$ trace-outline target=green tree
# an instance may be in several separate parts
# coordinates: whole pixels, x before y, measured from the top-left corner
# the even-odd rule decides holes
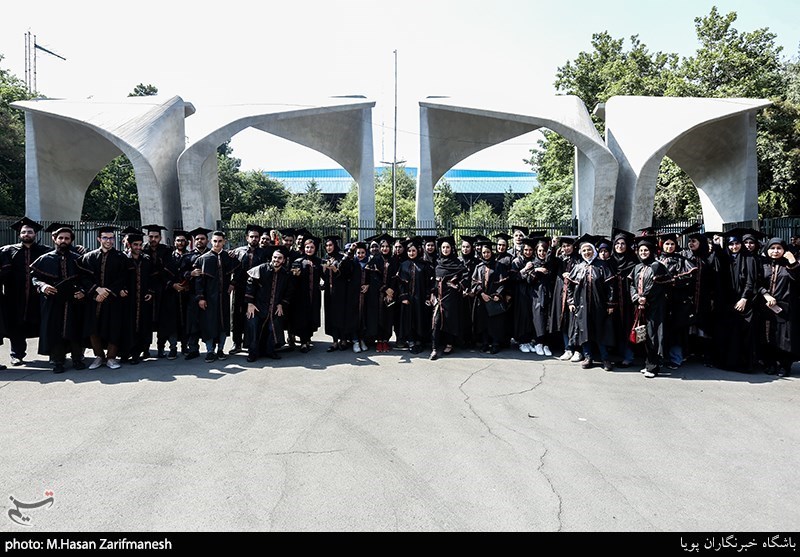
[[[154,96],[158,94],[158,88],[150,83],[146,85],[141,83],[134,88],[133,92],[129,93],[127,97],[133,97]]]
[[[461,211],[461,206],[456,197],[450,185],[445,179],[441,179],[434,189],[434,208],[436,218],[441,222],[451,222]]]
[[[478,200],[470,206],[467,210],[456,217],[455,222],[469,222],[492,223],[497,222],[500,220],[493,207],[487,200]]]
[[[306,221],[333,218],[333,214],[330,205],[325,199],[316,181],[312,180],[308,184],[304,193],[291,195],[283,213],[284,218],[291,220],[302,220]]]
[[[416,182],[412,176],[408,174],[403,166],[396,166],[396,196],[397,218],[398,224],[405,224],[413,221],[415,217],[415,204]],[[382,169],[376,172],[375,179],[376,219],[378,223],[392,224],[392,178],[390,169]],[[358,208],[357,204],[358,198],[357,185],[353,183],[347,195],[339,201],[338,211],[341,216],[354,222],[358,221]]]
[[[23,82],[7,70],[0,67],[0,214],[11,216],[20,216],[24,215],[25,169],[25,121],[23,112],[10,108],[11,103],[32,98]],[[0,63],[4,57],[0,55]]]
[[[572,219],[573,180],[571,176],[565,176],[558,180],[539,185],[533,192],[517,200],[510,209],[507,222],[518,223],[530,223],[540,220],[552,222],[563,222]]]

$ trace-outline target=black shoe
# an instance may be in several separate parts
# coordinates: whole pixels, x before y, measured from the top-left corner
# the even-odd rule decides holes
[[[82,360],[73,360],[73,369],[78,370],[82,370],[86,368],[86,363]]]
[[[227,358],[227,356],[222,349],[219,349],[217,352],[217,359],[220,360],[226,360]]]
[[[302,346],[301,344],[300,351],[302,353],[308,353],[310,350],[310,346],[307,344],[303,344]]]
[[[166,353],[165,355],[164,349],[159,349],[156,356],[157,358],[162,359],[166,357]]]
[[[14,356],[11,356],[10,361],[13,367],[14,366],[20,366],[24,363],[22,359]]]
[[[177,349],[172,347],[166,357],[169,360],[175,360],[177,357]]]
[[[585,358],[581,364],[582,369],[591,369],[594,365],[594,361],[590,358]]]
[[[241,344],[235,344],[233,348],[227,353],[230,355],[234,355],[239,353],[243,351],[242,348]]]
[[[188,352],[185,356],[185,360],[192,360],[199,357],[199,355],[200,355],[198,351],[190,351],[192,352]]]
[[[249,355],[246,357],[246,361],[250,363],[252,363],[256,361],[258,359],[257,356],[253,355]]]
[[[130,358],[130,365],[137,365],[139,364],[141,360],[136,356],[134,356]]]
[[[268,352],[265,354],[267,358],[274,359],[276,360],[281,359],[281,356],[275,352]]]
[[[603,364],[603,369],[606,371],[613,371],[613,366],[610,361],[604,361]]]
[[[676,364],[672,362],[668,362],[663,366],[670,370],[677,370],[679,366]]]
[[[53,368],[53,372],[56,374],[64,373],[65,372],[65,368],[63,363],[56,363]]]
[[[499,346],[495,344],[491,346],[490,353],[494,355],[495,354],[497,354],[500,350]]]
[[[6,365],[2,364],[0,364],[0,370],[6,370],[8,369]]]
[[[437,350],[433,349],[431,353],[429,359],[432,360],[437,360],[439,356]]]
[[[204,359],[206,363],[211,363],[217,360],[217,355],[213,352],[208,352]]]
[[[326,352],[333,352],[338,350],[339,348],[337,344],[334,344],[327,348]]]

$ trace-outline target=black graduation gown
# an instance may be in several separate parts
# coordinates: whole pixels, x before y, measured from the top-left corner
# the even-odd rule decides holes
[[[123,340],[122,336],[125,319],[124,299],[120,297],[120,292],[128,287],[129,260],[124,254],[113,248],[105,252],[99,248],[85,254],[81,259],[79,264],[84,272],[84,289],[89,299],[85,305],[84,324],[84,333],[85,337],[97,335],[103,344],[111,344],[119,346]],[[109,289],[112,293],[102,302],[96,302],[96,291],[99,286]]]
[[[185,335],[194,337],[199,336],[201,331],[200,318],[200,309],[195,299],[194,277],[190,275],[195,267],[195,263],[199,257],[211,250],[207,249],[201,251],[196,248],[182,256],[179,269],[179,275],[185,284],[189,286],[187,301],[185,327]]]
[[[572,330],[570,336],[570,343],[575,346],[580,346],[587,342],[591,341],[608,346],[613,344],[614,340],[610,317],[607,309],[614,306],[613,276],[607,264],[595,257],[591,262],[583,261],[574,267],[567,280],[568,284],[568,294],[567,303],[576,307],[572,322]]]
[[[170,258],[173,251],[168,245],[160,243],[157,245],[156,249],[152,249],[148,242],[143,248],[142,253],[150,258],[155,274],[154,280],[161,286],[166,279],[164,270]],[[151,330],[159,330],[159,322],[161,314],[161,302],[164,292],[163,288],[157,287],[154,291],[152,303],[150,305],[152,324]]]
[[[4,246],[0,251],[0,273],[2,277],[3,292],[2,301],[3,318],[9,335],[14,334],[28,338],[34,338],[39,335],[40,315],[40,303],[39,296],[31,281],[30,265],[42,255],[51,249],[36,242],[29,247],[25,247],[22,243]]]
[[[568,256],[558,256],[555,260],[553,299],[550,316],[549,330],[554,333],[570,334],[572,327],[572,315],[569,310],[568,297],[568,288],[569,282],[564,277],[564,273],[568,274],[572,272],[573,268],[581,261],[577,255],[573,254]]]
[[[345,338],[345,323],[347,311],[347,286],[352,265],[352,260],[345,258],[341,253],[337,252],[323,259],[323,268],[322,273],[324,297],[325,333],[337,341]]]
[[[758,271],[755,259],[743,250],[735,257],[729,256],[726,267],[722,272],[717,321],[715,325],[715,342],[717,349],[718,367],[728,370],[749,372],[752,368],[755,352],[755,337],[753,327],[753,301],[756,292]],[[747,303],[743,312],[737,311],[734,306],[741,299],[745,299]]]
[[[351,271],[347,287],[345,330],[347,340],[372,340],[376,338],[378,330],[379,307],[380,299],[380,277],[373,258],[368,256],[364,266],[355,258],[350,261]],[[363,285],[368,285],[367,293],[362,293],[361,289]]]
[[[690,333],[699,335],[701,330],[703,336],[708,337],[713,336],[713,316],[712,309],[720,288],[719,281],[719,260],[717,254],[706,249],[695,252],[687,248],[682,253],[696,268],[693,287],[691,295],[691,322]]]
[[[467,283],[461,294],[460,311],[460,320],[461,324],[459,336],[464,346],[469,346],[473,343],[474,333],[473,318],[474,294],[472,290],[471,283],[472,276],[479,260],[473,254],[469,257],[459,256],[459,260],[465,265],[466,270],[465,275]]]
[[[529,280],[534,273],[525,269],[529,262],[533,266],[534,258],[526,259],[522,256],[518,256],[512,261],[514,298],[515,303],[512,309],[513,317],[513,335],[516,341],[521,344],[530,342],[534,337],[533,308],[533,281]]]
[[[766,258],[761,264],[758,282],[758,290],[759,298],[756,306],[759,310],[758,341],[760,345],[775,348],[794,355],[798,354],[798,345],[796,329],[794,324],[796,320],[798,301],[797,285],[800,278],[800,263],[796,262],[790,266],[785,258],[777,260]],[[778,314],[767,306],[763,297],[766,293],[772,296],[777,300],[776,306],[782,310]]]
[[[184,280],[180,273],[180,267],[184,254],[174,250],[167,259],[163,261],[164,265],[161,269],[159,283],[161,294],[161,301],[159,309],[158,328],[158,337],[165,340],[174,335],[183,342],[185,333],[186,313],[190,294],[186,291],[178,293],[174,288],[174,284],[190,284]]]
[[[667,269],[671,276],[671,280],[666,290],[665,341],[666,347],[679,346],[686,348],[688,341],[688,332],[692,321],[693,299],[696,283],[697,267],[688,259],[677,253],[668,254],[662,253],[658,259]]]
[[[387,341],[391,338],[394,324],[395,314],[395,309],[398,299],[398,293],[397,274],[399,270],[399,264],[396,258],[389,257],[389,258],[380,255],[375,257],[375,263],[380,279],[380,298],[378,308],[379,312],[378,321],[378,328],[376,339]],[[392,305],[388,305],[386,298],[386,292],[388,288],[394,292],[392,300]]]
[[[472,274],[472,290],[474,294],[473,318],[475,338],[486,340],[496,345],[504,341],[506,337],[505,326],[507,311],[494,316],[489,316],[484,302],[480,294],[486,294],[490,296],[498,295],[502,301],[507,287],[508,275],[508,269],[503,265],[499,263],[493,257],[489,260],[480,260]]]
[[[322,262],[318,257],[303,255],[293,261],[292,267],[299,269],[299,274],[295,278],[294,292],[291,304],[290,320],[292,324],[292,331],[297,334],[302,342],[310,341],[312,335],[319,329],[321,322],[322,293],[320,289],[320,283],[322,275]]]
[[[262,351],[265,345],[270,344],[273,350],[282,346],[285,342],[285,327],[286,319],[290,311],[290,306],[295,282],[284,264],[276,271],[270,262],[259,265],[249,270],[245,296],[246,301],[255,305],[257,310],[254,317],[248,321],[248,326],[253,336],[249,338],[250,348],[250,355],[255,356]],[[277,305],[282,305],[283,316],[276,315]]]
[[[646,262],[639,262],[630,275],[630,296],[634,307],[638,307],[640,298],[644,297],[646,301],[644,308],[644,318],[646,322],[646,348],[649,360],[648,367],[651,371],[659,366],[664,357],[664,321],[666,310],[665,288],[670,282],[671,278],[666,266],[652,258]]]
[[[143,254],[136,260],[128,254],[129,266],[128,284],[126,288],[128,296],[122,300],[126,315],[125,326],[123,330],[123,352],[138,357],[138,351],[142,351],[149,346],[152,339],[152,311],[154,300],[146,301],[145,298],[149,293],[152,297],[158,289],[158,274],[153,261],[149,256]]]
[[[635,309],[630,297],[630,276],[633,270],[638,263],[638,259],[629,249],[623,254],[613,253],[611,257],[607,262],[614,277],[614,299],[615,309],[612,315],[612,320],[614,332],[614,343],[621,355],[623,354],[623,348],[629,341],[629,337],[633,322]]]
[[[82,321],[84,310],[84,301],[75,299],[72,295],[68,296],[64,295],[69,287],[65,283],[60,294],[48,296],[40,294],[41,315],[38,348],[38,353],[42,355],[50,355],[54,346],[65,340],[80,343],[83,339]],[[81,256],[71,251],[62,254],[55,250],[38,257],[31,265],[32,284],[40,293],[48,285],[56,287],[64,281],[71,281],[79,291],[82,285],[79,263]]]
[[[207,306],[205,310],[200,309],[199,315],[201,338],[205,341],[219,341],[221,337],[230,335],[230,300],[229,287],[231,283],[233,273],[239,265],[239,261],[232,257],[225,251],[216,253],[210,250],[195,260],[194,266],[202,271],[202,274],[194,279],[195,305],[201,300],[206,300]]]
[[[434,300],[432,329],[444,332],[458,339],[462,329],[462,322],[463,291],[471,285],[471,278],[467,273],[467,268],[462,264],[445,266],[441,263],[446,260],[440,257],[431,283]],[[457,258],[451,258],[455,261],[460,262]]]
[[[235,342],[242,341],[245,329],[247,302],[245,296],[248,276],[247,272],[252,268],[266,262],[267,251],[261,247],[252,248],[248,244],[229,251],[230,255],[241,263],[234,272],[233,279],[234,291],[232,295],[231,326]]]
[[[420,341],[429,337],[428,333],[431,329],[432,310],[426,303],[430,300],[432,269],[426,261],[418,257],[414,259],[408,259],[401,264],[397,273],[397,278],[401,316],[398,337],[400,341]]]

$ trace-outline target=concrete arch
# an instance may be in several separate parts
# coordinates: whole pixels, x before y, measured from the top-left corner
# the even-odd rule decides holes
[[[637,230],[651,225],[659,167],[664,157],[668,156],[690,176],[699,192],[706,229],[722,230],[722,223],[756,219],[758,214],[757,197],[756,112],[772,103],[764,99],[731,98],[727,99],[619,96],[610,98],[605,107],[607,144],[620,163],[615,209],[615,217],[620,227],[629,230]]]
[[[371,114],[375,103],[361,98],[331,98],[311,104],[261,103],[255,104],[204,107],[190,123],[189,130],[190,139],[196,137],[178,158],[178,172],[184,225],[189,229],[198,226],[214,227],[221,216],[220,209],[216,151],[219,146],[244,129],[252,127],[319,151],[340,164],[357,182],[359,193],[359,217],[364,227],[374,226],[375,212],[373,147]]]
[[[195,109],[176,95],[170,98],[156,97],[132,97],[116,101],[82,100],[52,100],[44,99],[18,102],[11,105],[24,111],[26,118],[26,212],[31,218],[45,220],[80,220],[85,194],[93,178],[114,157],[125,154],[133,165],[143,221],[162,223],[172,226],[179,218],[179,192],[175,160],[184,147],[184,121]]]
[[[431,98],[420,102],[420,169],[417,192],[417,221],[433,221],[433,187],[450,168],[474,153],[537,129],[545,127],[563,136],[576,146],[576,165],[574,209],[581,225],[581,233],[610,233],[613,223],[613,211],[618,165],[597,131],[583,102],[576,96],[560,96],[539,100],[523,107],[503,107],[499,110],[493,110],[447,98]]]

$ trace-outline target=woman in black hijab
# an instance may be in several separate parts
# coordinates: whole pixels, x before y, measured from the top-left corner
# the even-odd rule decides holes
[[[408,259],[401,264],[397,276],[398,282],[401,317],[400,321],[399,340],[408,344],[410,351],[415,354],[421,352],[423,339],[427,338],[427,329],[431,326],[430,315],[428,308],[430,304],[430,287],[432,270],[427,262],[423,258],[422,239],[417,237],[409,241],[406,246],[406,252]]]
[[[380,278],[380,297],[377,334],[376,341],[376,351],[381,353],[390,351],[389,341],[391,337],[394,324],[395,315],[397,284],[397,273],[399,269],[399,261],[391,255],[393,238],[387,234],[383,234],[375,239],[379,246],[379,252],[373,259]]]
[[[727,249],[727,264],[721,282],[716,329],[719,333],[715,336],[717,347],[718,366],[723,369],[748,373],[752,370],[755,348],[753,329],[753,302],[757,286],[757,267],[756,260],[748,250],[744,249],[741,236],[734,233],[728,236]]]
[[[688,342],[688,331],[691,323],[692,307],[697,267],[678,251],[677,235],[671,233],[659,235],[662,241],[662,252],[658,260],[667,267],[672,279],[666,293],[666,302],[667,306],[665,319],[666,323],[665,339],[667,358],[665,364],[668,369],[676,369],[682,365]]]
[[[635,266],[630,276],[630,292],[631,300],[636,306],[646,325],[645,351],[646,355],[645,367],[641,371],[648,378],[656,377],[660,371],[664,356],[664,319],[666,311],[665,294],[665,286],[670,282],[671,278],[666,267],[655,258],[655,238],[650,236],[640,237],[637,247],[637,253],[640,262]]]
[[[440,355],[439,349],[443,343],[445,346],[441,353],[446,355],[451,353],[460,333],[462,324],[461,319],[462,293],[467,285],[467,268],[456,255],[455,248],[455,241],[453,237],[438,238],[439,250],[439,255],[435,269],[432,286],[433,301],[432,348],[430,359],[435,361]]]
[[[300,352],[307,353],[311,348],[311,338],[320,326],[321,293],[320,286],[322,275],[322,262],[317,253],[321,240],[312,236],[306,236],[303,242],[303,254],[292,262],[292,270],[300,270],[295,276],[295,289],[290,314],[293,331],[300,337]]]
[[[480,251],[481,258],[472,275],[472,290],[475,296],[475,304],[473,308],[473,319],[476,337],[482,341],[482,352],[498,353],[505,336],[505,313],[503,304],[508,274],[507,268],[496,261],[492,248],[491,242],[481,241],[475,245]]]
[[[472,316],[472,310],[474,303],[474,295],[468,285],[462,292],[461,297],[461,307],[460,314],[461,328],[459,336],[463,347],[468,348],[472,346],[474,342],[474,328]],[[461,252],[459,259],[466,268],[466,276],[470,279],[479,261],[475,251],[475,246],[476,238],[471,236],[461,235]]]
[[[691,295],[691,312],[689,332],[689,354],[700,354],[706,366],[711,366],[713,362],[713,356],[710,341],[713,334],[713,304],[719,290],[719,258],[716,252],[719,248],[715,244],[713,252],[704,234],[698,230],[688,233],[688,248],[682,251],[682,255],[696,267],[694,286]]]
[[[772,238],[767,243],[766,256],[760,268],[758,283],[758,293],[764,302],[760,307],[762,316],[758,328],[758,340],[762,348],[761,352],[767,365],[767,374],[776,374],[781,377],[788,376],[798,348],[795,329],[793,325],[793,315],[797,314],[797,285],[800,278],[800,265],[781,238]]]
[[[347,286],[351,269],[352,260],[344,257],[339,248],[339,236],[325,236],[324,241],[324,248],[325,254],[322,260],[322,272],[324,299],[325,333],[333,338],[333,343],[326,351],[343,350],[347,348],[346,330],[347,300]]]
[[[634,237],[631,233],[620,232],[614,235],[611,256],[608,262],[613,278],[616,309],[611,316],[614,330],[614,345],[618,354],[623,359],[618,365],[624,369],[633,363],[634,355],[632,346],[629,339],[634,317],[634,307],[630,297],[630,275],[639,260],[633,252],[632,241]]]

